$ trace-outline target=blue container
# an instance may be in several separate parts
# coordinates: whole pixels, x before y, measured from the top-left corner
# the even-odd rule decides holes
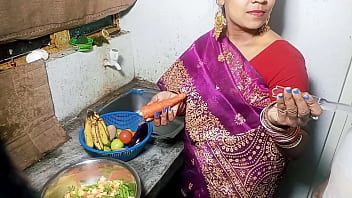
[[[92,148],[86,145],[85,141],[84,132],[84,128],[81,129],[79,133],[79,139],[80,143],[89,154],[95,157],[108,157],[126,161],[130,160],[134,158],[141,152],[151,136],[153,131],[153,122],[147,122],[148,126],[148,135],[143,141],[136,145],[130,148],[126,147],[125,149],[116,151],[103,151]],[[137,131],[138,125],[143,119],[141,116],[133,112],[121,111],[118,112],[113,112],[100,115],[101,118],[105,121],[106,125],[113,125],[117,128],[122,129],[130,129],[133,131]]]

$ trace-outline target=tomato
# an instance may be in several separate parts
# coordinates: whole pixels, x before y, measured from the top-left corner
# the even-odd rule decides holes
[[[135,132],[130,129],[125,129],[131,133],[132,137],[132,139],[135,134]]]
[[[130,131],[126,130],[124,130],[120,132],[118,137],[124,144],[128,144],[130,143],[132,139],[132,135]]]

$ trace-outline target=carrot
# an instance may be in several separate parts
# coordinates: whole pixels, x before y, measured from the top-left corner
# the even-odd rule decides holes
[[[140,108],[140,113],[143,118],[151,118],[154,116],[155,112],[161,112],[164,107],[173,106],[180,102],[187,97],[186,93],[181,93],[173,97],[163,100],[152,103],[144,106]]]

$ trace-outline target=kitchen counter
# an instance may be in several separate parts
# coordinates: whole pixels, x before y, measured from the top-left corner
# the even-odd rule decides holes
[[[153,198],[157,196],[160,190],[165,187],[165,186],[182,164],[182,158],[181,153],[183,149],[183,144],[179,134],[175,139],[166,141],[154,138],[149,141],[142,152],[135,158],[127,162],[130,165],[136,170],[141,179],[143,189],[142,193],[143,197]],[[39,191],[46,182],[46,181],[63,168],[73,163],[90,157],[80,144],[78,136],[80,128],[83,126],[83,122],[86,110],[83,110],[78,116],[66,121],[63,125],[66,131],[71,138],[65,143],[53,151],[44,156],[41,160],[24,171],[34,188]],[[147,82],[134,81],[122,88],[89,107],[89,109],[96,109],[107,103],[110,100],[114,98],[119,94],[131,88],[155,88]]]

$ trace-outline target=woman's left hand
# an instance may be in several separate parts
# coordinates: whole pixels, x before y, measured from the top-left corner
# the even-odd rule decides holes
[[[277,103],[271,107],[268,111],[268,118],[271,123],[279,127],[297,127],[298,125],[302,126],[306,125],[308,121],[312,118],[316,118],[321,115],[323,111],[321,107],[314,99],[309,93],[304,92],[300,92],[300,90],[296,88],[292,89],[289,87],[284,88],[284,92],[277,95]]]

